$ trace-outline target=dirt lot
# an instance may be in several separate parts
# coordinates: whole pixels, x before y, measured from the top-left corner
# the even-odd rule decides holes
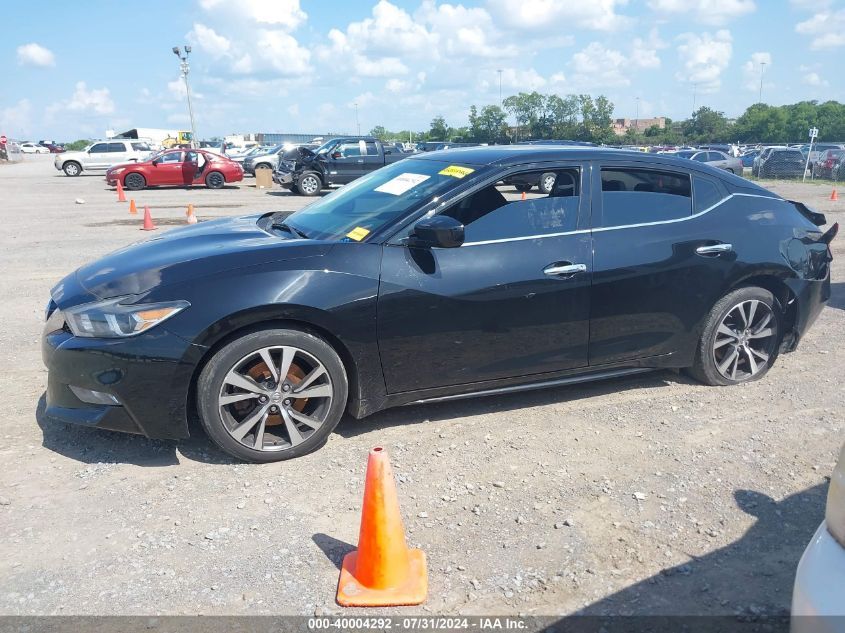
[[[53,169],[49,156],[37,156],[0,169],[0,297],[0,361],[5,368],[0,383],[6,402],[0,453],[0,614],[323,614],[341,611],[333,602],[340,557],[356,543],[365,459],[370,446],[384,445],[392,456],[411,544],[424,548],[429,557],[430,597],[423,610],[451,614],[514,613],[551,615],[572,613],[783,614],[788,610],[796,561],[822,517],[826,480],[843,439],[842,378],[845,372],[845,284],[836,280],[833,298],[797,352],[784,357],[763,381],[736,388],[707,388],[671,372],[539,392],[391,410],[362,421],[344,420],[323,450],[293,462],[258,466],[233,463],[200,434],[179,444],[67,426],[39,426],[34,413],[47,381],[38,346],[49,287],[70,270],[115,248],[148,237],[99,176],[68,178]],[[193,203],[200,219],[264,210],[295,209],[307,200],[281,192],[256,190],[250,178],[241,187],[215,191],[156,190],[135,194],[139,205],[149,204],[159,226],[182,223],[186,204]],[[811,204],[835,220],[845,220],[845,202],[830,203],[828,186],[778,183],[774,190]],[[834,279],[845,278],[845,241],[840,237],[835,245]]]

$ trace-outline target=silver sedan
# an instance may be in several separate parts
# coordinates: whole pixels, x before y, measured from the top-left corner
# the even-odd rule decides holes
[[[719,151],[709,150],[702,150],[689,157],[693,160],[706,163],[710,165],[730,172],[735,174],[742,175],[743,171],[742,161],[739,158],[733,157]]]

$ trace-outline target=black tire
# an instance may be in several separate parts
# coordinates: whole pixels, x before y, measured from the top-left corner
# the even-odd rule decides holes
[[[124,176],[124,186],[126,189],[135,191],[144,189],[146,186],[146,181],[143,175],[135,172],[132,172]]]
[[[554,183],[557,175],[553,172],[546,172],[541,175],[538,184],[538,188],[542,193],[547,195],[550,194],[554,187]]]
[[[527,193],[528,192],[532,189],[532,185],[530,184],[515,184],[514,186],[517,192]]]
[[[205,178],[205,183],[208,188],[213,189],[218,189],[223,188],[226,182],[224,176],[221,172],[217,171],[212,171],[207,174]]]
[[[270,164],[268,163],[260,163],[254,166],[255,171],[259,170],[260,169],[270,169],[272,168]]]
[[[694,365],[686,370],[692,377],[705,384],[715,386],[727,386],[760,379],[766,374],[776,361],[783,335],[782,318],[782,308],[770,291],[756,286],[746,286],[728,293],[714,305],[709,314],[697,345]],[[771,311],[771,327],[773,331],[770,341],[766,341],[766,352],[768,359],[754,375],[742,376],[732,379],[721,374],[714,358],[717,333],[723,322],[738,305],[755,300],[761,302]],[[750,354],[739,354],[742,362],[747,363],[746,357]],[[726,350],[730,349],[730,345],[723,345]]]
[[[307,196],[317,196],[322,188],[322,181],[318,174],[311,172],[305,172],[299,179],[296,184],[297,191],[302,195]]]
[[[196,404],[202,426],[213,442],[229,455],[242,460],[259,463],[275,462],[302,456],[322,446],[342,417],[346,407],[348,392],[348,382],[345,369],[337,353],[325,340],[308,331],[296,329],[266,329],[251,332],[230,342],[218,350],[203,369],[197,381]],[[231,436],[224,421],[218,401],[227,374],[241,359],[258,350],[274,346],[289,346],[299,348],[319,361],[328,373],[332,389],[332,397],[326,418],[320,427],[299,444],[279,450],[259,450],[246,446]]]
[[[736,172],[731,168],[726,168],[726,170],[728,173],[735,174]]]
[[[64,172],[67,176],[73,177],[77,176],[82,173],[82,169],[81,164],[75,161],[67,161],[62,168]]]

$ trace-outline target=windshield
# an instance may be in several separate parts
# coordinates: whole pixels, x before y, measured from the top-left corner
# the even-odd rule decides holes
[[[434,161],[409,158],[380,169],[326,196],[317,202],[289,216],[285,221],[287,225],[311,239],[326,240],[337,240],[346,242],[363,240],[366,236],[383,228],[421,206],[436,199],[464,182],[464,177],[483,168],[463,166],[445,161]]]
[[[332,139],[325,142],[316,149],[315,152],[317,154],[322,154],[327,152],[337,143],[337,139]]]

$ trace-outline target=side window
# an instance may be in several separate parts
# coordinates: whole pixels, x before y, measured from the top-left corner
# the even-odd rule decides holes
[[[484,188],[466,197],[442,213],[457,219],[465,225],[465,243],[551,234],[573,231],[577,228],[580,200],[580,170],[576,168],[562,168],[553,170],[524,172],[512,175],[503,181]],[[541,178],[549,182],[552,176],[554,181],[550,193],[546,194],[539,190]]]
[[[378,150],[375,142],[369,141],[365,143],[366,153],[367,156],[373,156],[378,154]]]
[[[120,142],[113,142],[109,144],[109,153],[121,153],[126,151],[125,145]]]
[[[344,157],[360,156],[360,150],[358,142],[351,142],[349,143],[343,143],[339,145],[335,151],[340,153]]]
[[[694,213],[699,213],[713,206],[723,199],[724,196],[716,183],[710,180],[695,176],[693,180],[694,206]]]
[[[109,152],[109,143],[98,143],[94,145],[90,148],[90,153],[105,153]]]
[[[693,160],[701,162],[705,162],[708,160],[707,153],[708,152],[699,152],[693,156]]]
[[[150,147],[145,143],[141,142],[134,142],[130,144],[132,145],[131,146],[134,151],[150,151]]]
[[[163,154],[159,159],[159,163],[165,164],[182,162],[182,152],[171,152]]]
[[[691,214],[692,206],[690,176],[683,174],[646,169],[626,168],[602,169],[602,226],[608,227],[662,221],[686,217]]]

